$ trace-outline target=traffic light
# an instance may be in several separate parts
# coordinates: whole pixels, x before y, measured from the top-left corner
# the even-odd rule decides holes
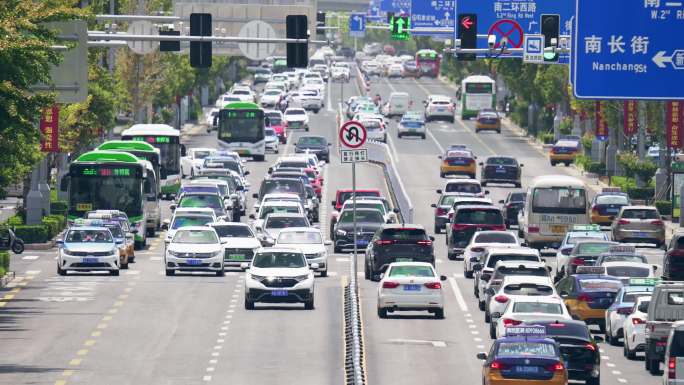
[[[394,17],[394,12],[387,12],[387,24],[392,25],[392,21]]]
[[[191,67],[200,68],[206,68],[211,67],[212,61],[212,42],[190,42],[190,63]],[[211,14],[205,13],[192,13],[190,16],[190,36],[212,36],[212,18]]]
[[[160,52],[176,52],[180,51],[180,41],[160,41],[160,49],[159,47]],[[180,36],[180,31],[168,30],[160,30],[158,35]]]
[[[397,40],[408,40],[410,36],[408,31],[410,28],[410,17],[406,16],[393,16],[390,23],[391,31],[391,35],[392,39]]]
[[[554,38],[556,42],[555,47],[558,48],[560,27],[560,15],[541,14],[541,32],[544,37],[544,48],[555,46],[551,43]],[[559,59],[559,55],[557,51],[548,51],[544,50],[543,57],[545,62],[557,62]]]
[[[317,19],[317,27],[325,27],[326,25],[326,13],[324,12],[318,11],[316,21]]]
[[[309,39],[308,26],[308,19],[306,15],[286,15],[286,38],[291,39]],[[287,68],[308,68],[308,42],[304,43],[287,43]]]
[[[460,39],[461,43],[460,47],[464,49],[477,49],[477,14],[467,13],[469,14],[458,14],[458,38]],[[457,53],[457,59],[463,61],[474,61],[476,58],[476,54],[472,53]]]

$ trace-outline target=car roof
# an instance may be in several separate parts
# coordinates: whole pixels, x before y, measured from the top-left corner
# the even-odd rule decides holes
[[[646,210],[650,210],[654,211],[658,209],[654,206],[640,205],[631,205],[629,206],[622,206],[622,210]]]
[[[288,227],[290,228],[285,228],[281,230],[280,234],[288,232],[308,232],[317,233],[321,234],[321,230],[317,228],[313,227]]]
[[[261,207],[272,206],[295,206],[300,207],[300,203],[299,202],[289,201],[269,200],[271,201],[266,201],[262,203]]]
[[[498,207],[489,205],[465,205],[457,207],[456,211],[469,209],[468,210],[478,209],[485,210],[494,210],[501,211]]]
[[[174,210],[174,216],[177,214],[209,214],[213,215],[215,211],[211,208],[205,207],[197,207],[193,208],[187,207],[186,208],[182,207],[179,207]]]
[[[452,180],[447,182],[446,185],[447,186],[454,184],[476,184],[480,185],[480,181],[476,179],[472,179],[462,178],[464,179],[460,179]]]
[[[185,226],[178,229],[176,230],[212,230],[214,229],[210,226]]]
[[[425,230],[424,226],[420,224],[402,223],[393,223],[389,224],[385,224],[382,229],[414,229]]]
[[[213,222],[206,225],[213,227],[220,226],[228,226],[241,227],[252,228],[249,224],[241,222],[234,222],[221,221],[217,222]]]
[[[110,230],[106,227],[102,226],[71,226],[70,225],[69,230],[75,229],[82,230],[105,230],[109,231]]]
[[[545,268],[546,266],[545,262],[537,261],[497,261],[495,268],[500,266],[507,267],[515,267],[534,268],[541,267]]]

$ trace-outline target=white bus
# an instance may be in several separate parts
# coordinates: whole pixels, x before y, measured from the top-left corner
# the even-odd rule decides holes
[[[463,79],[461,85],[461,119],[468,119],[472,117],[476,117],[481,109],[495,109],[496,103],[496,81],[487,76],[475,75]]]
[[[586,184],[578,178],[560,175],[549,175],[535,178],[528,189],[523,213],[520,217],[519,231],[530,247],[541,248],[548,246],[556,246],[560,244],[567,231],[574,225],[590,224],[589,203]]]
[[[123,131],[121,135],[123,140],[143,141],[150,144],[160,150],[161,157],[160,172],[160,186],[161,194],[167,198],[176,194],[181,185],[180,164],[180,159],[184,150],[184,146],[180,144],[180,131],[168,125],[162,124],[136,124],[128,129]]]

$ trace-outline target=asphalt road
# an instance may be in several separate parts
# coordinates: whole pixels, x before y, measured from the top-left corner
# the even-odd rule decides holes
[[[82,274],[60,277],[56,273],[56,249],[42,252],[28,251],[12,260],[18,278],[0,296],[0,384],[166,384],[343,384],[342,286],[348,275],[349,254],[337,254],[330,257],[330,277],[317,279],[315,310],[306,311],[299,305],[259,306],[253,311],[244,311],[243,273],[229,272],[225,278],[199,274],[165,277],[162,270],[163,234],[151,241],[147,250],[137,252],[137,262],[118,277],[96,274]],[[381,321],[376,315],[376,283],[360,279],[368,384],[480,384],[481,365],[474,355],[490,347],[486,326],[472,294],[472,281],[462,277],[462,261],[447,261],[443,235],[436,236],[437,270],[450,278],[445,287],[446,320],[434,320],[421,313],[409,313]],[[438,197],[434,190],[446,184],[439,176],[437,156],[448,143],[467,144],[481,158],[493,154],[515,155],[524,165],[523,187],[536,175],[575,171],[549,165],[545,155],[512,132],[474,134],[472,122],[461,123],[458,119],[455,124],[437,122],[429,123],[428,139],[397,139],[393,123],[389,143],[401,175],[415,207],[415,221],[432,230],[433,212],[430,206]],[[660,380],[644,371],[642,362],[630,362],[622,357],[622,348],[601,343],[603,384],[655,384]],[[455,90],[437,80],[373,80],[371,94],[380,93],[385,99],[392,90],[409,92],[417,109],[429,93],[453,95]],[[325,135],[333,142],[336,134],[335,114],[341,96],[348,97],[359,92],[354,83],[330,85],[325,109],[311,116],[312,133]],[[351,170],[334,155],[325,172],[326,184],[321,205],[321,229],[327,234],[330,203],[337,189],[351,187]],[[378,188],[388,195],[381,168],[363,163],[357,167],[358,188]],[[252,193],[256,190],[268,167],[279,155],[268,155],[266,162],[247,162]],[[195,129],[182,139],[187,146],[217,147],[216,134]],[[503,199],[509,188],[489,186],[493,202]],[[662,251],[645,250],[653,263],[662,263]],[[292,152],[292,145],[281,146],[280,154]],[[168,202],[164,202],[164,217],[169,218]],[[288,143],[303,133],[294,132]]]

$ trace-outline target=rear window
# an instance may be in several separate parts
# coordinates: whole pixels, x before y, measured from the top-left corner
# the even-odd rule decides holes
[[[498,261],[539,261],[539,257],[532,255],[507,254],[506,254],[495,255],[490,257],[488,262],[487,267],[494,267]]]
[[[684,331],[674,331],[670,347],[670,357],[684,357]]]
[[[268,218],[264,227],[271,229],[277,229],[293,227],[307,227],[308,225],[305,218],[301,217],[277,217],[275,218],[271,217]]]
[[[540,285],[529,283],[523,283],[519,284],[509,284],[504,287],[504,294],[515,295],[541,296],[551,295],[553,292],[553,288],[549,286],[544,285]]]
[[[562,323],[554,323],[546,324],[547,335],[552,336],[569,336],[576,337],[588,340],[593,339],[590,335],[589,330],[587,326],[583,324],[570,324],[560,322]]]
[[[520,342],[503,342],[499,344],[498,349],[497,356],[533,356],[552,357],[556,357],[556,352],[555,347],[553,344],[541,342],[518,341]]]
[[[669,292],[667,295],[667,301],[668,305],[684,305],[684,292]]]
[[[380,197],[379,192],[365,191],[357,191],[356,194],[357,197],[365,196],[372,197]],[[340,192],[339,195],[339,202],[343,203],[347,200],[352,198],[352,194],[351,190],[346,192]]]
[[[674,246],[674,248],[679,249],[684,249],[684,236],[680,236],[679,239],[678,237]]]
[[[517,163],[515,159],[511,158],[490,158],[486,161],[488,165],[510,165],[514,166],[518,164]]]
[[[218,195],[185,195],[181,200],[178,207],[187,208],[196,208],[209,207],[213,209],[222,208],[222,204],[221,199]]]
[[[577,246],[577,254],[585,254],[597,256],[603,253],[608,251],[612,245],[609,243],[582,243]]]
[[[513,234],[505,232],[501,232],[499,233],[493,233],[477,234],[477,235],[473,242],[476,243],[497,243],[512,244],[516,244],[517,242],[516,238]]]
[[[424,229],[399,229],[391,228],[383,230],[381,237],[382,240],[414,241],[425,240],[428,238]]]
[[[447,105],[452,104],[448,101],[438,100],[436,100],[432,102],[432,104],[439,105]]]
[[[650,275],[651,269],[647,268],[628,266],[613,266],[611,267],[607,267],[606,270],[607,274],[612,276],[619,277],[634,277],[636,278],[647,277]]]
[[[543,267],[528,268],[526,267],[521,268],[519,267],[499,267],[495,274],[495,278],[500,279],[504,276],[548,276],[549,274],[547,269]]]
[[[609,280],[601,279],[579,279],[579,285],[582,291],[617,291],[621,288],[622,284],[618,281]]]
[[[213,226],[220,238],[252,238],[254,237],[251,231],[248,227],[244,226],[225,225]]]
[[[656,210],[642,209],[630,209],[628,210],[624,210],[622,214],[622,218],[627,219],[660,219]]]
[[[622,302],[635,303],[638,297],[651,296],[651,292],[625,292],[622,298]]]
[[[479,184],[471,183],[449,183],[446,187],[446,192],[470,193],[471,194],[478,194],[483,191]]]
[[[532,313],[555,314],[562,314],[561,304],[557,303],[533,302],[515,302],[513,306],[513,312],[518,313]]]
[[[393,266],[389,273],[389,277],[433,277],[434,275],[432,268],[428,266]]]
[[[455,223],[470,224],[481,224],[496,225],[503,224],[503,218],[501,212],[498,210],[474,209],[459,209],[456,218]]]
[[[511,202],[524,202],[526,198],[526,194],[524,193],[512,193],[510,199]]]
[[[614,195],[602,195],[597,197],[596,202],[598,204],[614,204],[625,205],[629,204],[629,200],[626,196]]]

